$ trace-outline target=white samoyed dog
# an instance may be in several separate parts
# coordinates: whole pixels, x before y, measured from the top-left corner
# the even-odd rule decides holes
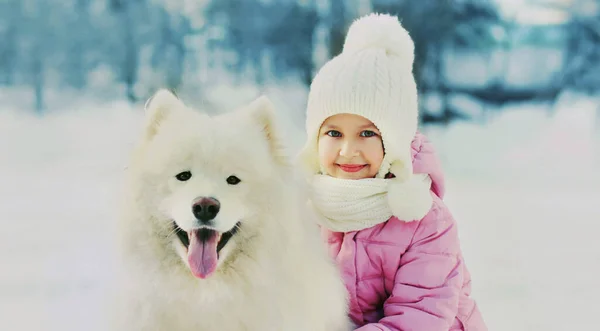
[[[276,126],[273,105],[266,97],[260,97],[248,105],[235,111],[212,117],[188,107],[168,90],[159,90],[146,104],[146,121],[141,139],[133,154],[127,169],[122,218],[118,225],[120,262],[114,330],[125,331],[296,331],[346,331],[352,329],[347,314],[347,294],[339,273],[327,253],[312,215],[306,205],[305,195],[286,154]]]

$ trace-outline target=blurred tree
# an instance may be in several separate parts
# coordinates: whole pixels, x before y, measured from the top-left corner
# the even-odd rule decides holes
[[[264,81],[263,63],[261,61],[266,44],[266,36],[272,20],[277,18],[267,16],[267,5],[260,1],[254,0],[211,0],[206,9],[207,24],[211,26],[216,26],[223,30],[224,34],[220,40],[214,40],[212,45],[232,51],[236,55],[233,62],[226,63],[232,70],[235,74],[240,75],[249,70],[253,70],[255,75],[255,81],[260,84]]]
[[[0,43],[0,85],[4,85],[9,86],[16,83],[16,76],[19,71],[18,65],[19,47],[18,38],[21,19],[22,21],[22,4],[20,0],[7,0],[0,2],[0,40],[3,40]]]
[[[328,45],[330,58],[336,56],[342,52],[347,30],[354,17],[348,17],[348,11],[346,7],[346,2],[342,0],[330,0],[330,6],[328,20],[330,29],[329,34],[329,40]]]
[[[179,12],[171,12],[163,8],[156,8],[159,14],[158,24],[156,30],[155,42],[153,48],[151,62],[153,68],[164,73],[165,80],[164,85],[173,90],[177,90],[182,83],[184,66],[186,60],[187,50],[185,43],[186,36],[192,32],[191,25],[188,18]]]
[[[87,86],[87,75],[90,70],[88,59],[88,53],[97,51],[93,44],[89,43],[95,38],[89,38],[94,35],[91,17],[89,14],[89,7],[92,0],[76,0],[72,11],[65,8],[64,14],[62,12],[60,23],[56,24],[56,29],[62,30],[59,35],[68,36],[60,41],[65,44],[59,55],[58,66],[63,74],[62,77],[68,86],[81,90]]]
[[[42,114],[45,109],[45,91],[49,74],[56,63],[57,56],[61,51],[63,47],[62,39],[54,26],[63,14],[61,8],[52,3],[44,1],[36,1],[27,6],[24,4],[16,8],[21,10],[20,14],[18,42],[18,52],[20,67],[23,77],[23,82],[32,88],[34,96],[34,109],[38,114]]]
[[[568,23],[566,28],[568,41],[566,49],[567,53],[565,57],[564,68],[557,77],[556,83],[563,89],[573,89],[588,93],[595,93],[600,92],[600,4],[594,1],[586,0],[576,0],[569,10],[572,20]]]
[[[276,17],[266,37],[266,44],[273,54],[272,58],[275,76],[282,79],[289,71],[297,73],[303,83],[308,86],[312,80],[312,76],[314,69],[314,64],[312,57],[314,46],[313,37],[317,21],[317,13],[313,6],[294,3],[288,5],[280,3],[275,3],[269,8],[270,12],[269,17]]]
[[[259,84],[263,84],[267,75],[273,75],[278,78],[283,78],[292,73],[308,84],[312,78],[313,65],[312,58],[314,29],[317,21],[316,11],[313,4],[282,0],[265,2],[254,0],[212,0],[206,8],[207,23],[211,26],[220,28],[224,33],[221,39],[212,44],[231,51],[236,55],[234,62],[230,64],[234,72],[241,74],[250,69],[256,74],[254,80]],[[265,58],[272,66],[273,72],[267,72],[268,68],[265,64]]]
[[[115,30],[117,33],[116,37],[119,39],[116,41],[119,46],[111,50],[111,54],[115,57],[117,74],[121,82],[125,84],[126,90],[126,97],[130,102],[134,102],[138,99],[135,91],[135,87],[138,77],[140,49],[141,47],[138,37],[138,31],[141,21],[136,19],[140,13],[139,7],[144,4],[142,0],[109,0],[111,11],[116,15]]]

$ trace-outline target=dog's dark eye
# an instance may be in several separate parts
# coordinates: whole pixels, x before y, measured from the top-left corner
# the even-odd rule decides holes
[[[237,177],[233,175],[230,175],[226,180],[228,184],[232,185],[236,185],[242,181]]]
[[[181,181],[185,181],[189,180],[192,176],[192,173],[189,171],[185,171],[180,173],[175,176],[177,180]]]

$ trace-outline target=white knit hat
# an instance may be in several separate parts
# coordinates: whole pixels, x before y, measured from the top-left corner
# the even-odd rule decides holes
[[[308,100],[306,122],[307,142],[300,154],[300,160],[310,173],[315,174],[320,172],[317,147],[319,130],[323,122],[330,116],[342,113],[360,115],[370,120],[380,131],[386,155],[376,177],[382,178],[390,171],[402,182],[409,180],[412,174],[411,143],[417,131],[418,117],[417,89],[412,70],[414,59],[414,44],[408,33],[401,25],[396,17],[383,14],[371,14],[358,19],[350,26],[342,52],[323,66],[315,77],[311,85]]]

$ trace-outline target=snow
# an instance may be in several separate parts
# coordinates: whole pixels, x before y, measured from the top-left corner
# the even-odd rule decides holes
[[[502,113],[495,109],[484,124],[458,122],[446,128],[429,127],[422,130],[435,142],[447,172],[448,202],[458,222],[465,258],[473,278],[473,293],[491,330],[591,330],[596,324],[596,315],[600,310],[600,287],[596,285],[600,268],[600,247],[598,239],[600,208],[600,135],[598,131],[600,100],[575,96],[561,101],[554,113],[541,104],[525,104],[506,107]],[[121,102],[99,106],[89,105],[72,111],[54,112],[44,118],[8,110],[0,111],[0,188],[2,224],[0,235],[1,268],[0,275],[0,323],[2,330],[107,330],[107,294],[114,268],[112,247],[119,185],[128,154],[141,128],[142,110]],[[295,149],[301,144],[305,92],[283,91],[274,88],[263,91],[275,99],[278,107],[289,113],[286,133],[296,139]],[[210,95],[215,103],[222,97],[232,104],[231,93],[224,90]],[[249,101],[258,91],[250,89],[243,93],[243,102]]]
[[[491,330],[592,330],[596,324],[595,316],[600,310],[600,288],[594,284],[600,272],[600,247],[597,236],[600,217],[600,128],[600,98],[562,98],[552,117],[543,104],[516,105],[505,109],[484,125],[458,122],[446,129],[430,128],[424,130],[437,147],[447,172],[448,192],[446,199],[459,223],[459,229],[466,262],[473,276],[473,293]]]

